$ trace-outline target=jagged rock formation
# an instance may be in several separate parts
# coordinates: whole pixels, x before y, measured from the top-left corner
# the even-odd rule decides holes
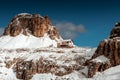
[[[120,37],[120,23],[116,23],[115,27],[113,28],[110,34],[110,38],[119,37]]]
[[[43,37],[45,33],[51,34],[50,35],[53,40],[53,37],[57,37],[59,40],[59,36],[57,28],[53,27],[50,20],[48,16],[42,17],[38,14],[29,14],[25,13],[27,14],[23,13],[25,14],[19,14],[13,18],[8,26],[5,30],[4,35],[8,35],[15,36],[19,35],[21,33],[25,35],[28,35],[29,33],[35,36],[36,37]]]
[[[100,71],[104,71],[104,70],[109,68],[110,67],[117,66],[115,65],[120,65],[120,23],[119,24],[118,22],[112,30],[110,34],[110,37],[109,38],[102,41],[100,43],[96,51],[95,52],[95,53],[92,57],[90,65],[89,66],[88,77],[92,77],[95,73],[96,72]],[[105,63],[101,62],[96,62],[92,61],[94,59],[100,56],[103,55],[110,60],[108,61],[110,62],[103,62]]]
[[[14,67],[13,66],[15,73],[16,71],[16,75],[18,79],[28,80],[32,78],[34,74],[39,73],[39,74],[42,73],[50,73],[54,74],[58,76],[62,76],[68,74],[69,74],[75,70],[76,69],[76,65],[70,66],[60,66],[55,63],[54,62],[49,60],[45,60],[41,57],[38,61],[35,62],[31,60],[32,61],[26,61],[22,60],[18,61]],[[60,68],[64,69],[64,71],[60,70]]]

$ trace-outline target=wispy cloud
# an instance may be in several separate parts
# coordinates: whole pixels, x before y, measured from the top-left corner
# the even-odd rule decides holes
[[[79,35],[79,34],[83,33],[87,32],[86,31],[85,27],[81,24],[77,25],[73,23],[69,22],[56,22],[55,25],[58,29],[60,34],[63,38],[68,39],[68,38],[73,39]]]
[[[0,27],[0,35],[2,35],[4,31],[4,30],[5,29]]]

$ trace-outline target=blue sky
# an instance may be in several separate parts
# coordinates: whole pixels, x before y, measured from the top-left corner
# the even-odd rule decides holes
[[[100,41],[108,37],[112,28],[113,28],[115,23],[120,21],[120,0],[2,0],[0,2],[0,31],[2,32],[3,29],[7,26],[10,21],[16,14],[21,13],[37,13],[42,15],[43,16],[48,15],[50,18],[54,26],[55,25],[59,27],[61,35],[65,38],[72,38],[72,39],[76,45],[84,47],[86,46],[89,47],[97,47]]]

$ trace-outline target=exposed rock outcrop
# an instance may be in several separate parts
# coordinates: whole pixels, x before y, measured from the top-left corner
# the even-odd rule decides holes
[[[113,28],[110,34],[110,38],[119,37],[120,37],[120,23],[116,23],[115,27]]]
[[[14,65],[14,70],[16,73],[17,78],[20,79],[28,80],[32,78],[34,74],[39,73],[50,73],[54,74],[58,76],[62,76],[70,73],[74,70],[75,70],[75,65],[71,66],[60,66],[53,62],[49,60],[45,60],[42,58],[39,59],[39,60],[35,62],[33,61],[22,61],[22,60],[17,62],[15,66]],[[63,72],[60,68],[64,69],[64,70]]]
[[[73,64],[68,66],[66,65],[58,65],[55,61],[44,59],[46,58],[41,57],[37,60],[27,60],[27,61],[21,58],[15,58],[12,60],[4,62],[6,63],[6,67],[8,68],[12,68],[15,73],[16,73],[16,77],[19,79],[28,80],[30,80],[33,76],[34,75],[38,73],[38,74],[47,73],[51,73],[57,76],[63,76],[71,73],[76,70],[80,70],[84,68],[78,64]],[[77,61],[79,60],[74,60]],[[81,64],[81,59],[80,62]]]
[[[112,30],[110,34],[110,37],[109,38],[102,41],[100,43],[96,51],[95,50],[95,54],[93,55],[91,60],[92,60],[102,55],[103,55],[110,60],[108,61],[110,62],[104,62],[106,63],[100,62],[96,62],[92,61],[89,65],[89,69],[88,74],[89,76],[87,77],[92,77],[95,73],[96,72],[100,71],[104,71],[104,70],[109,68],[110,67],[117,66],[115,65],[120,65],[120,23],[117,23],[113,29]]]
[[[55,37],[59,38],[58,30],[52,26],[51,22],[48,16],[42,17],[38,14],[27,14],[23,13],[25,14],[19,14],[13,18],[8,26],[5,30],[4,35],[8,35],[15,36],[19,35],[21,33],[25,34],[23,35],[28,35],[29,33],[37,37],[43,37],[45,33],[49,33],[50,36],[55,36],[53,37],[57,36]]]

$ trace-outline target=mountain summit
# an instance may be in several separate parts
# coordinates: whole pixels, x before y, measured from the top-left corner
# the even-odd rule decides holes
[[[31,34],[35,36],[36,37],[44,37],[45,33],[46,33],[53,37],[53,36],[58,38],[59,40],[59,36],[58,31],[55,26],[54,28],[51,24],[50,20],[48,16],[43,17],[38,14],[30,14],[26,13],[22,13],[17,15],[11,20],[11,21],[8,26],[5,30],[4,35],[8,35],[15,36],[19,35],[21,33],[25,35],[27,35]]]
[[[58,29],[54,26],[52,26],[51,22],[48,16],[43,17],[38,14],[30,14],[26,13],[22,13],[17,15],[11,20],[11,21],[6,28],[4,32],[2,38],[1,36],[0,41],[3,43],[0,43],[0,48],[32,48],[49,47],[73,47],[73,44],[71,40],[63,40],[59,34]]]

